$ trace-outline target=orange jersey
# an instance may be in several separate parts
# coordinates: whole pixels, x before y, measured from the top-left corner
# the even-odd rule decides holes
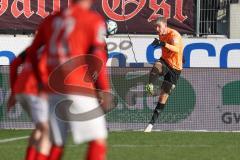
[[[105,50],[106,42],[105,44],[104,36],[106,31],[105,24],[101,16],[94,12],[89,10],[87,10],[78,5],[73,5],[61,12],[46,18],[38,28],[38,33],[28,51],[30,53],[35,53],[38,48],[45,44],[47,58],[47,62],[45,66],[47,69],[48,80],[40,80],[43,79],[39,75],[36,75],[37,79],[41,81],[43,85],[51,88],[53,92],[66,93],[66,89],[69,95],[77,90],[76,87],[85,87],[93,89],[109,90],[109,84],[107,72],[105,64],[107,59],[107,54]],[[39,63],[32,54],[32,61],[34,72],[37,74],[38,70],[35,64]],[[86,56],[94,56],[103,63],[99,66],[93,60],[89,60]],[[89,66],[92,67],[100,68],[99,73],[89,70]],[[81,57],[82,62],[78,61],[74,61],[80,57]]]
[[[168,65],[174,69],[178,70],[182,70],[183,48],[183,43],[181,35],[175,30],[173,29],[168,28],[167,30],[168,30],[166,35],[160,35],[159,37],[160,41],[165,42],[166,42],[166,46],[164,47],[162,47],[162,56],[161,58],[165,60]],[[174,48],[175,51],[169,49]]]

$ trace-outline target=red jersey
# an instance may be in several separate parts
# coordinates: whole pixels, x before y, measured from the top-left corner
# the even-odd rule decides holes
[[[43,83],[43,85],[49,85],[53,92],[64,91],[68,90],[69,94],[73,93],[76,87],[81,87],[93,89],[99,89],[107,91],[109,90],[109,84],[106,66],[107,56],[105,48],[106,44],[104,39],[106,30],[104,21],[97,13],[85,9],[78,5],[73,5],[61,12],[47,18],[43,22],[39,27],[38,32],[32,44],[28,50],[31,53],[35,53],[40,46],[45,45],[46,47],[47,62],[46,64],[48,79],[43,80],[37,72],[39,72],[36,66],[37,61],[36,56],[32,55],[32,62],[37,79]]]
[[[25,58],[23,58],[20,56],[19,56],[15,59],[11,65],[10,70],[11,75],[10,79],[11,83],[11,87],[14,94],[22,94],[22,93],[30,95],[37,95],[38,93],[37,82],[33,73],[32,66],[30,62],[31,59],[30,58],[27,54]],[[18,69],[21,64],[23,64],[23,66],[21,72],[18,74],[17,75]],[[40,70],[42,73],[45,68],[42,67],[44,66],[40,66]],[[41,60],[43,61],[45,60],[46,62],[46,58],[42,57]]]
[[[28,57],[26,57],[26,61],[23,65],[23,66],[22,70],[18,76],[16,81],[14,85],[14,90],[16,94],[20,94],[21,93],[33,95],[38,95],[39,90],[38,90],[37,86],[38,84],[33,72],[32,66],[30,61],[32,60]],[[47,69],[41,64],[45,64],[44,63],[40,63],[41,66],[39,66],[40,70],[41,73],[42,73],[46,72],[43,70]],[[46,57],[43,57],[39,60],[43,61],[46,61]],[[41,78],[42,76],[44,79],[44,74],[41,74]]]
[[[30,95],[37,95],[38,91],[36,85],[37,87],[37,84],[34,76],[32,72],[31,65],[30,63],[29,65],[29,60],[28,57],[26,61],[23,65],[22,71],[18,74],[13,90],[15,94],[22,94],[22,93]]]

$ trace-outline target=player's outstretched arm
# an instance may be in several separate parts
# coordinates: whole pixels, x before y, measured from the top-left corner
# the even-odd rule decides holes
[[[178,45],[174,44],[173,45],[166,43],[165,48],[166,48],[171,51],[175,53],[179,53],[180,51],[180,47]]]
[[[23,64],[24,61],[26,56],[26,51],[22,51],[24,52],[20,53],[20,55],[13,60],[10,65],[10,85],[11,89],[13,89],[15,82],[17,78],[18,71],[18,67],[22,64]]]
[[[180,45],[181,47],[180,43],[181,39],[181,35],[179,33],[175,33],[173,36],[173,37],[170,43],[166,43],[165,48],[166,48],[171,51],[175,53],[179,53],[181,50],[181,49]]]
[[[164,42],[161,41],[156,38],[155,38],[153,42],[152,41],[152,45],[157,46],[164,47],[171,51],[175,53],[179,53],[180,49],[179,45],[177,40],[173,39],[171,43],[171,44]]]
[[[14,108],[14,106],[16,102],[14,90],[15,83],[17,79],[18,73],[18,69],[20,65],[24,63],[26,55],[26,51],[25,50],[21,53],[20,53],[18,57],[17,57],[11,62],[10,67],[10,83],[11,95],[9,97],[7,104],[7,111],[10,111],[13,106]]]

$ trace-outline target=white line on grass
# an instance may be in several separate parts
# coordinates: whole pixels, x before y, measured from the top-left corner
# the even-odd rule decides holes
[[[29,136],[24,136],[22,137],[11,138],[5,139],[0,139],[0,144],[3,143],[11,142],[14,141],[21,140],[29,138]]]
[[[202,148],[213,147],[210,145],[195,145],[191,144],[187,145],[176,145],[178,144],[174,145],[175,144],[171,145],[144,145],[138,144],[140,145],[126,144],[115,144],[113,145],[109,145],[110,147],[123,148],[142,148],[157,147],[167,147],[182,148]]]
[[[202,145],[204,144],[199,145],[189,144],[190,145],[185,144],[187,145],[176,145],[178,144],[174,145],[175,144],[171,145],[146,145],[142,144],[144,145],[138,144],[137,145],[131,144],[114,144],[110,145],[111,144],[107,145],[110,147],[117,148],[150,148],[154,147],[152,148],[161,147],[166,147],[181,148],[209,148],[213,146],[211,145]],[[68,147],[78,147],[78,145],[72,144],[68,145],[66,146]]]

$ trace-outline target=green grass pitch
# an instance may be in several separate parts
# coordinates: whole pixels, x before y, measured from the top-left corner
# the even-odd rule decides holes
[[[213,132],[215,133],[203,132],[154,132],[150,133],[136,132],[110,132],[108,140],[108,160],[240,160],[240,133],[221,133]],[[0,130],[0,160],[19,160],[23,159],[25,150],[26,149],[27,139],[20,139],[8,142],[5,141],[6,139],[24,137],[29,135],[30,130]],[[66,146],[65,154],[63,160],[84,160],[84,154],[87,148],[87,144],[78,145],[74,145],[70,139]]]

